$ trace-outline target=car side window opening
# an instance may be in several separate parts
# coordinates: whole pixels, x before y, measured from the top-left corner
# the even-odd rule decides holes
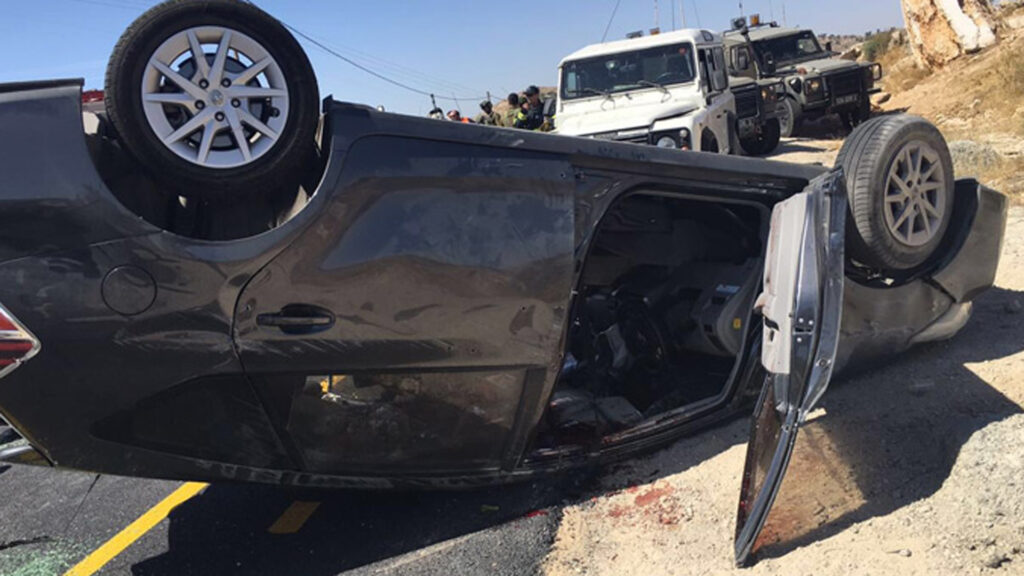
[[[712,93],[717,93],[725,91],[728,87],[727,74],[725,68],[725,62],[724,51],[721,47],[713,49],[703,49],[699,51],[699,57],[701,61],[702,80],[702,84],[707,92]]]
[[[744,45],[739,47],[735,47],[731,49],[731,65],[734,70],[739,71],[745,71],[749,69],[750,65],[750,56],[748,48]]]
[[[630,52],[625,52],[568,62],[563,66],[561,98],[568,100],[649,88],[654,84],[669,86],[693,82],[697,75],[693,55],[693,44],[683,43]]]
[[[720,47],[715,47],[712,52],[714,69],[712,81],[715,91],[724,91],[728,89],[728,75],[726,69],[726,62],[724,52],[724,48]]]
[[[713,91],[711,81],[711,67],[709,63],[708,51],[702,48],[698,53],[698,57],[700,64],[701,85],[703,90],[707,93]]]

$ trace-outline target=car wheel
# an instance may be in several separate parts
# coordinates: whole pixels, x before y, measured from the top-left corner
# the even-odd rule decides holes
[[[862,264],[887,272],[902,272],[918,267],[928,260],[941,242],[952,218],[954,181],[952,159],[946,142],[937,128],[922,118],[906,115],[875,118],[859,126],[842,147],[836,163],[845,170],[852,226],[848,226],[847,250],[852,259]]]
[[[238,0],[172,0],[155,6],[137,19],[121,37],[108,64],[106,75],[106,110],[126,150],[161,181],[178,194],[206,199],[269,193],[293,183],[311,155],[319,116],[319,95],[314,71],[300,45],[281,23],[252,4]]]
[[[791,137],[797,132],[798,126],[798,115],[797,104],[792,98],[784,97],[779,102],[777,106],[776,113],[780,127],[780,137]]]
[[[781,134],[780,124],[778,119],[770,119],[762,128],[761,134],[755,137],[742,139],[740,143],[745,153],[751,156],[758,156],[772,153],[779,145]]]

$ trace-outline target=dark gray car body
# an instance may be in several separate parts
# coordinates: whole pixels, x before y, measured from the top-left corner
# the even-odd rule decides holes
[[[530,447],[563,361],[566,319],[595,228],[614,201],[638,188],[717,202],[742,202],[765,209],[804,190],[823,168],[434,121],[378,112],[365,107],[326,102],[324,146],[326,166],[310,202],[290,220],[269,232],[231,241],[196,240],[159,229],[125,208],[97,173],[82,134],[79,81],[0,85],[0,303],[41,341],[40,353],[0,380],[0,412],[33,448],[4,453],[5,458],[120,475],[358,487],[461,487],[511,481],[646,451],[746,409],[762,387],[757,325],[749,328],[748,343],[724,395],[713,405],[646,423],[592,448],[533,454]],[[970,301],[993,283],[1006,215],[1006,198],[971,181],[958,182],[953,224],[938,255],[894,287],[852,269],[847,278],[838,361],[847,365],[903,350],[919,341],[952,336],[969,316]],[[302,401],[311,375],[362,374],[397,382],[398,397],[345,406],[344,418]],[[331,319],[310,331],[291,332],[262,323],[289,309]]]

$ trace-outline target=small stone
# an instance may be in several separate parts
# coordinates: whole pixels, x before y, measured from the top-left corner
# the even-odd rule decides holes
[[[908,549],[900,549],[897,553],[902,557],[907,558],[911,557],[912,555],[912,551]]]
[[[983,564],[986,568],[995,569],[999,568],[1004,563],[1010,560],[1006,554],[994,552],[985,557]]]

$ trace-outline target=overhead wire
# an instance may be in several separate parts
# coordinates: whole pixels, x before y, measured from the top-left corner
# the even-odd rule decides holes
[[[604,28],[604,34],[601,35],[601,42],[604,42],[604,39],[608,37],[608,31],[611,30],[611,23],[614,22],[615,17],[615,13],[618,12],[618,5],[622,4],[624,0],[615,0],[615,7],[611,9],[611,16],[608,17],[608,24]]]

